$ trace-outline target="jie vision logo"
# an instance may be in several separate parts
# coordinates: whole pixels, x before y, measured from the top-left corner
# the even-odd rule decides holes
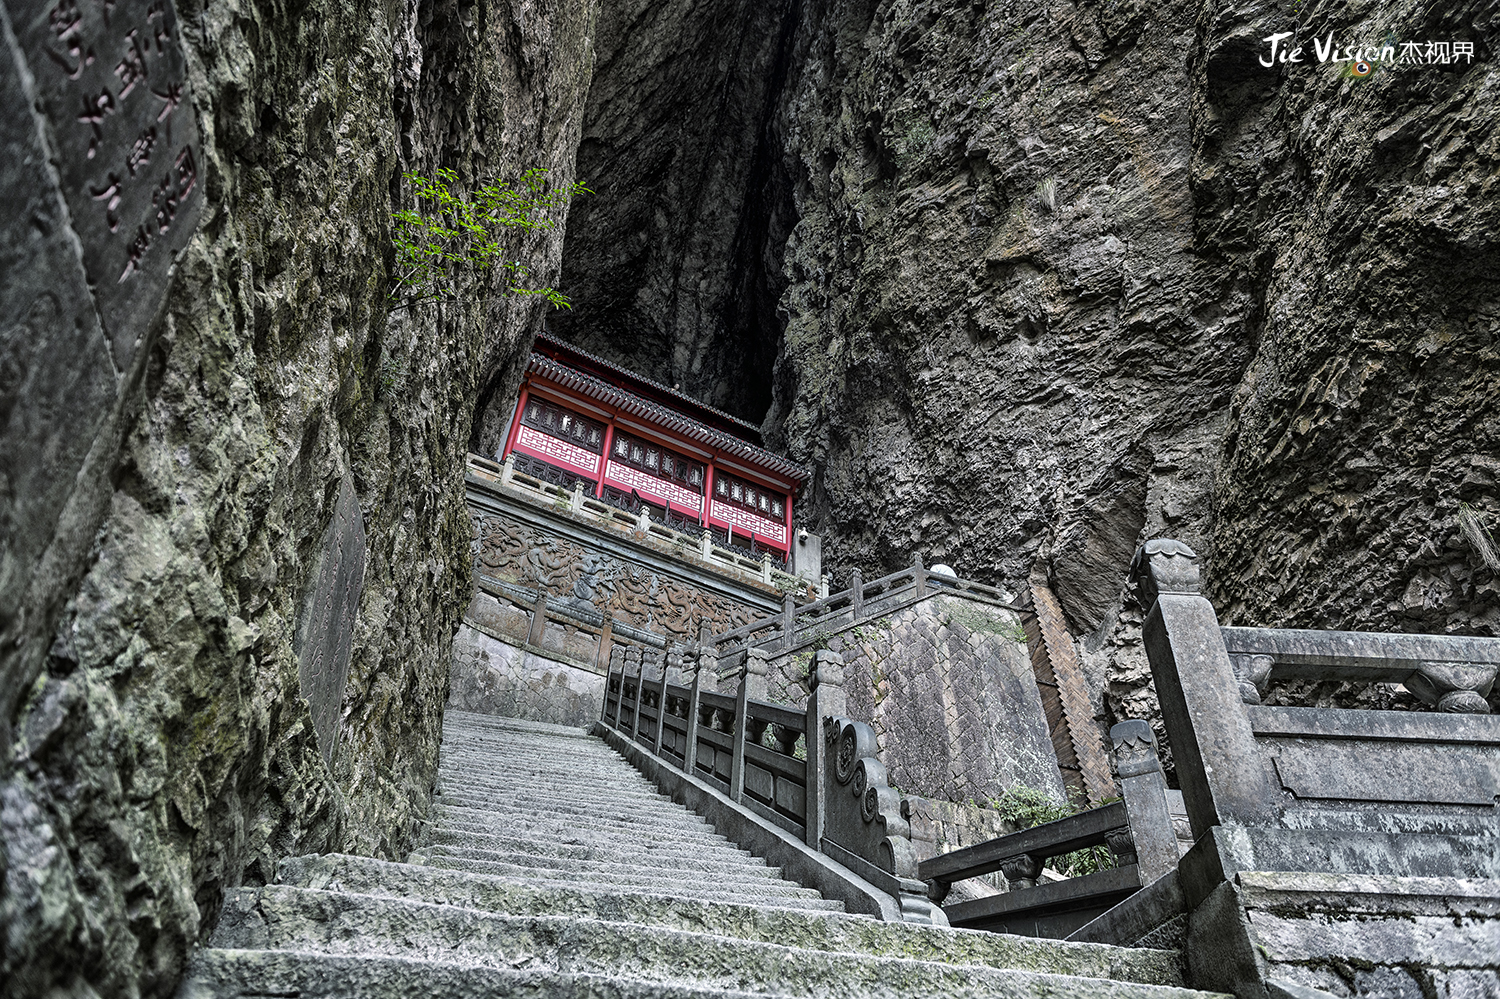
[[[1472,64],[1475,43],[1458,41],[1398,42],[1389,36],[1380,43],[1340,46],[1331,32],[1324,39],[1314,39],[1311,51],[1297,41],[1294,32],[1279,32],[1262,39],[1267,47],[1259,62],[1263,67],[1270,68],[1280,65],[1303,64],[1330,65],[1341,70],[1342,74],[1357,80],[1367,79],[1382,69],[1421,65]]]

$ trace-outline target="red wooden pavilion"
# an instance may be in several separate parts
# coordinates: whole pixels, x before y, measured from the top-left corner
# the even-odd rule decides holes
[[[763,448],[757,427],[605,360],[544,334],[538,336],[525,374],[500,460],[511,457],[516,470],[571,489],[579,481],[590,495],[633,511],[645,508],[668,526],[693,533],[712,532],[718,544],[742,548],[784,565],[791,547],[793,497],[809,473],[802,467]]]

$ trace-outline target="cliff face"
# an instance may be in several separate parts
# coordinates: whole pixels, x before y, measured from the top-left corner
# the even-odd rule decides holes
[[[1246,5],[1215,5],[1202,12],[1193,65],[1194,190],[1200,245],[1255,289],[1244,332],[1256,350],[1230,405],[1215,487],[1214,582],[1223,606],[1236,621],[1295,621],[1311,626],[1500,634],[1495,551],[1485,532],[1500,526],[1500,379],[1500,211],[1492,45],[1500,14],[1487,4],[1355,4],[1313,10],[1292,24]],[[1366,80],[1313,67],[1265,71],[1246,54],[1264,55],[1262,37],[1294,25],[1305,46],[1331,36],[1345,46],[1389,42],[1401,59],[1406,42],[1477,41],[1474,62],[1382,65]]]
[[[581,200],[569,220],[570,237],[563,258],[563,284],[575,294],[575,308],[548,321],[555,333],[706,401],[758,421],[769,406],[777,340],[764,334],[776,325],[777,302],[784,286],[779,255],[791,219],[780,153],[770,129],[801,7],[794,0],[615,0],[601,5],[596,43],[598,57],[577,164],[578,175],[598,196]]]
[[[753,271],[729,286],[783,287],[776,313],[756,334],[775,348],[766,436],[818,471],[802,514],[824,537],[826,565],[892,569],[917,551],[973,577],[1017,585],[1040,560],[1080,641],[1103,721],[1155,712],[1124,569],[1147,536],[1175,535],[1201,551],[1220,610],[1239,623],[1495,632],[1496,445],[1493,154],[1489,42],[1496,14],[1485,4],[1286,5],[810,0],[800,5],[762,140],[779,158],[760,189],[772,235],[755,258],[724,237],[703,247],[703,265]],[[652,321],[579,333],[595,348],[673,379],[704,348],[649,303],[693,285],[622,269],[608,292]],[[599,186],[654,194],[657,217],[676,217],[690,171],[614,138],[621,112],[590,100],[584,150],[611,165]],[[701,90],[620,62],[608,70],[658,111],[650,131],[656,147],[695,148]],[[1313,43],[1333,33],[1340,48],[1402,41],[1474,42],[1476,59],[1442,65],[1381,63],[1367,80],[1316,61]],[[602,215],[568,234],[569,259],[618,250],[638,233]],[[1304,63],[1261,66],[1272,32],[1296,32]],[[716,34],[722,68],[738,37],[726,27]],[[733,386],[690,386],[725,401]]]
[[[446,0],[396,5],[185,3],[177,7],[202,142],[203,219],[176,273],[120,427],[121,442],[97,460],[95,520],[63,526],[85,541],[20,615],[7,602],[4,680],[15,741],[7,740],[0,800],[4,995],[171,993],[190,943],[212,926],[224,887],[269,879],[278,857],[332,848],[399,857],[426,808],[435,767],[451,640],[470,592],[461,466],[481,385],[523,355],[538,306],[507,298],[486,314],[476,287],[460,302],[389,314],[390,213],[401,197],[401,170],[452,166],[466,179],[514,176],[529,166],[550,166],[558,183],[569,182],[591,62],[592,6],[570,2],[517,5]],[[325,545],[331,522],[364,540],[347,686],[322,708],[339,728],[332,745],[317,739],[297,657],[320,600],[320,567],[355,557]],[[561,230],[510,246],[546,280],[555,276]]]

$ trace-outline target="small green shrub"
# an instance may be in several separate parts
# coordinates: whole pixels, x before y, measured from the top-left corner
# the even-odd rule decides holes
[[[467,195],[456,189],[458,173],[441,167],[432,178],[412,172],[402,174],[415,206],[392,213],[396,266],[390,298],[393,310],[426,301],[451,300],[459,288],[459,275],[465,272],[481,278],[497,268],[508,273],[508,294],[544,296],[555,308],[571,308],[570,300],[551,287],[527,288],[529,272],[521,262],[504,260],[501,240],[508,232],[547,230],[558,225],[571,198],[591,191],[580,183],[551,188],[543,168],[528,169],[514,184],[495,182],[477,185]]]

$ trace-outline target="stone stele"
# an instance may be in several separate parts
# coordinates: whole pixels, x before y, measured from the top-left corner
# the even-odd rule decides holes
[[[361,510],[348,472],[342,478],[331,521],[325,531],[314,583],[304,597],[298,631],[299,688],[309,704],[318,743],[325,761],[331,763],[337,741],[341,708],[350,666],[355,622],[361,594],[366,560],[366,538]]]

